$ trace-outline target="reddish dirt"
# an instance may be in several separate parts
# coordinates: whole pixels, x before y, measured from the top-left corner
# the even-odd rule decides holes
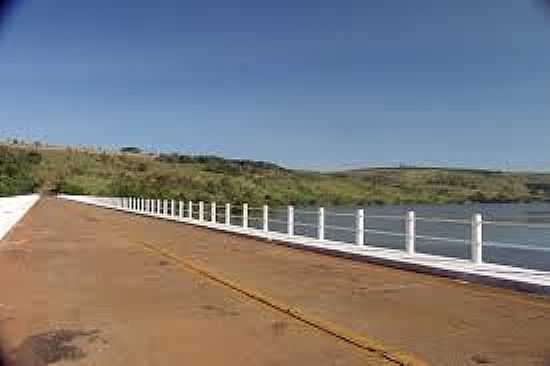
[[[41,201],[9,237],[0,255],[0,285],[9,296],[0,310],[4,320],[6,338],[14,346],[30,335],[56,328],[99,329],[107,347],[91,344],[101,349],[76,362],[96,364],[237,364],[384,364],[382,360],[367,354],[209,282],[153,255],[144,255],[143,244],[165,249],[186,260],[292,306],[395,348],[416,354],[436,365],[550,365],[550,300],[544,298],[377,266],[298,250],[257,240],[160,220],[142,217],[51,199]]]

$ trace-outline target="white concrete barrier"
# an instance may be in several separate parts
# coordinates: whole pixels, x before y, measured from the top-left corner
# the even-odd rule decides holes
[[[0,197],[0,240],[2,240],[10,231],[26,214],[34,205],[39,199],[41,195],[35,194],[28,195],[24,195],[8,197]]]

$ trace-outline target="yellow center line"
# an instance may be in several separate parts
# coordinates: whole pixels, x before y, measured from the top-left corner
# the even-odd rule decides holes
[[[231,280],[219,276],[208,270],[180,257],[173,253],[165,249],[144,242],[140,242],[143,248],[151,253],[159,254],[170,259],[179,265],[180,268],[200,275],[207,278],[213,282],[229,288],[245,296],[310,326],[314,328],[339,339],[360,349],[376,354],[385,359],[398,365],[409,366],[424,366],[428,365],[426,362],[411,354],[390,349],[376,341],[327,321],[311,315],[304,312],[295,307],[291,307],[255,290],[247,288]]]

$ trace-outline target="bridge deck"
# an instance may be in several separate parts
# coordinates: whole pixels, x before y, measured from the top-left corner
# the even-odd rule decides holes
[[[93,349],[81,363],[150,365],[157,364],[350,364],[359,363],[384,364],[378,355],[363,352],[254,301],[176,266],[178,258],[248,289],[257,290],[269,297],[369,340],[376,339],[386,346],[415,354],[435,365],[475,365],[489,362],[496,365],[543,365],[550,362],[550,300],[540,297],[303,251],[251,238],[163,220],[159,220],[52,199],[40,201],[20,226],[7,237],[7,245],[0,253],[0,283],[5,292],[12,295],[0,310],[2,317],[12,319],[5,323],[6,338],[16,344],[30,335],[57,327],[99,329],[101,342],[88,342],[85,346]],[[151,255],[144,255],[143,247],[153,250]],[[160,250],[171,259],[160,257],[156,249]]]

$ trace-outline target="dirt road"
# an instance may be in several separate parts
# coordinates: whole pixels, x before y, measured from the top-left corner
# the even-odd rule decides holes
[[[41,201],[3,243],[0,252],[0,285],[3,291],[0,312],[5,340],[9,346],[33,350],[48,361],[58,360],[60,365],[352,365],[383,365],[391,363],[377,354],[366,352],[178,266],[176,262],[144,248],[158,248],[249,289],[256,289],[272,298],[356,333],[398,349],[416,354],[436,365],[550,365],[550,300],[417,274],[301,251],[228,234],[51,199]]]

